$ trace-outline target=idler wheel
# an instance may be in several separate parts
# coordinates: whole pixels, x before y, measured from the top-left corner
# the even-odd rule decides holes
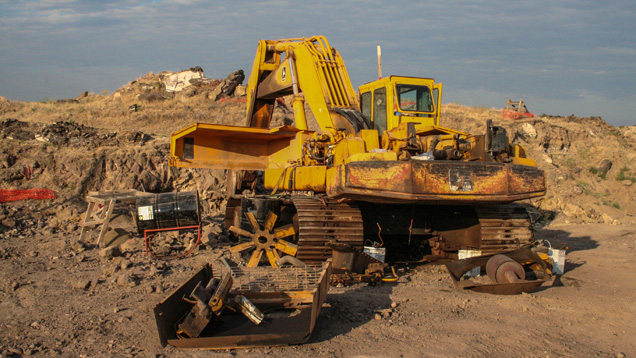
[[[496,283],[513,283],[525,281],[525,272],[523,268],[520,264],[509,257],[501,254],[498,254],[489,259],[486,265],[486,271],[488,276]]]

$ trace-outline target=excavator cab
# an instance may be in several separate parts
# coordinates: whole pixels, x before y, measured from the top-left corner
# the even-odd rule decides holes
[[[412,123],[433,126],[439,125],[439,118],[442,87],[441,83],[436,84],[433,79],[395,76],[392,76],[359,86],[361,112],[368,122],[372,124],[372,128],[377,130],[380,136],[383,132],[397,127],[402,123]]]

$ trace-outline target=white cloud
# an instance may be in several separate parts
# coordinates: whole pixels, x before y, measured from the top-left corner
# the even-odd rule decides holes
[[[290,0],[246,1],[229,2],[200,0],[81,0],[62,0],[14,1],[0,0],[0,77],[5,78],[13,71],[26,73],[35,68],[54,68],[50,73],[75,73],[84,68],[100,68],[103,72],[102,81],[110,86],[109,78],[118,70],[138,76],[150,71],[185,68],[200,64],[209,76],[222,77],[239,67],[249,72],[258,38],[272,39],[323,34],[341,52],[355,86],[367,82],[376,76],[375,47],[382,44],[384,73],[434,77],[449,86],[444,94],[452,96],[453,91],[472,91],[477,88],[499,93],[521,93],[544,99],[556,109],[558,102],[578,101],[573,94],[579,90],[592,88],[596,96],[625,101],[631,99],[636,81],[636,42],[635,3],[628,0],[602,3],[590,2],[548,2],[533,0],[521,2],[499,2],[493,1],[463,2],[456,0],[443,2],[359,0],[353,1],[325,0],[311,3]],[[24,78],[22,94],[36,91],[37,78]],[[0,83],[0,94],[8,96],[15,89],[4,81]],[[615,111],[598,100],[596,108],[607,108],[608,113]],[[81,83],[83,77],[78,77],[67,84]]]

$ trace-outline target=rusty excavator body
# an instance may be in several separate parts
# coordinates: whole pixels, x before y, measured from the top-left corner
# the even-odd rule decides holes
[[[248,265],[253,267],[266,258],[276,267],[284,252],[308,263],[316,263],[331,258],[334,249],[345,247],[359,251],[369,248],[383,248],[388,261],[455,259],[459,250],[476,250],[486,254],[513,249],[534,240],[527,210],[515,201],[543,196],[546,191],[544,174],[526,154],[523,147],[509,142],[504,128],[488,123],[485,134],[469,134],[440,126],[442,84],[428,78],[390,76],[359,86],[359,95],[354,91],[342,58],[323,36],[260,42],[247,88],[247,127],[197,123],[172,134],[170,165],[189,168],[219,168],[228,170],[228,200],[225,223],[228,228],[241,240],[235,252],[251,250]],[[269,128],[277,98],[290,94],[295,125]]]

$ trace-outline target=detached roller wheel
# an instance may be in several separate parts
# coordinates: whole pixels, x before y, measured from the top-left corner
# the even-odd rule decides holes
[[[281,253],[293,256],[296,255],[298,247],[294,244],[282,239],[292,236],[296,233],[292,224],[287,225],[274,229],[273,228],[278,216],[269,210],[266,218],[264,227],[262,230],[254,215],[250,212],[244,212],[253,229],[253,233],[234,226],[230,226],[229,230],[237,235],[251,238],[250,242],[241,243],[230,248],[231,253],[240,253],[249,250],[253,250],[247,265],[249,267],[255,267],[259,264],[264,252],[271,266],[278,267],[277,261],[281,258]]]
[[[523,282],[525,278],[525,272],[521,264],[507,256],[501,254],[497,254],[489,259],[486,265],[486,271],[488,276],[496,283],[510,283]]]

